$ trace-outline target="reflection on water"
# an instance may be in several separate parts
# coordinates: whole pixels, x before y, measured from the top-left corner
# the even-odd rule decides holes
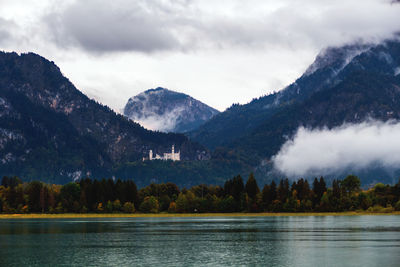
[[[307,217],[230,217],[208,218],[142,218],[78,219],[54,219],[0,220],[0,266],[11,266],[139,266],[143,265],[170,266],[230,266],[245,265],[280,266],[400,266],[400,216],[335,216],[319,217],[309,216]]]

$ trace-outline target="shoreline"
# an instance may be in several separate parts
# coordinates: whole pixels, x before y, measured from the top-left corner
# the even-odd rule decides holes
[[[287,217],[294,216],[298,217],[305,216],[369,216],[396,215],[400,215],[400,211],[385,213],[363,212],[352,211],[350,212],[308,212],[300,213],[302,212],[276,213],[181,213],[183,214],[175,213],[160,213],[156,214],[136,213],[132,214],[118,213],[90,213],[86,214],[76,213],[54,214],[0,214],[0,219],[45,219],[90,218],[170,218],[177,217],[175,218],[188,217]]]

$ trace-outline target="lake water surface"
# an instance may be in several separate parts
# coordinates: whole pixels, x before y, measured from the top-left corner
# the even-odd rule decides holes
[[[328,216],[324,217],[308,216],[302,217],[226,217],[188,218],[144,218],[74,219],[32,219],[0,220],[0,266],[189,266],[355,266],[400,266],[400,216]]]

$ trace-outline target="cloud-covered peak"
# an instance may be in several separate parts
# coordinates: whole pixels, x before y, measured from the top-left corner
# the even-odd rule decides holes
[[[144,126],[146,128],[166,132],[186,132],[192,130],[205,122],[218,113],[218,111],[195,99],[185,94],[159,87],[147,90],[129,99],[124,109],[124,115]]]

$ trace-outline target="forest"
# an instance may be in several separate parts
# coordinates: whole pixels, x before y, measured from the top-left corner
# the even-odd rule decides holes
[[[357,176],[351,175],[342,180],[333,180],[331,187],[328,187],[323,177],[315,178],[311,185],[305,178],[294,181],[283,179],[277,182],[273,181],[260,189],[253,174],[250,174],[246,182],[238,175],[225,182],[224,186],[207,185],[203,184],[181,189],[173,183],[151,184],[139,190],[133,180],[115,180],[111,179],[95,180],[87,178],[61,185],[49,184],[37,181],[23,182],[17,177],[3,177],[0,187],[0,213],[124,213],[187,213],[262,212],[340,212],[345,211],[390,212],[400,210],[400,181],[394,185],[376,184],[367,190],[362,190],[360,180]]]

